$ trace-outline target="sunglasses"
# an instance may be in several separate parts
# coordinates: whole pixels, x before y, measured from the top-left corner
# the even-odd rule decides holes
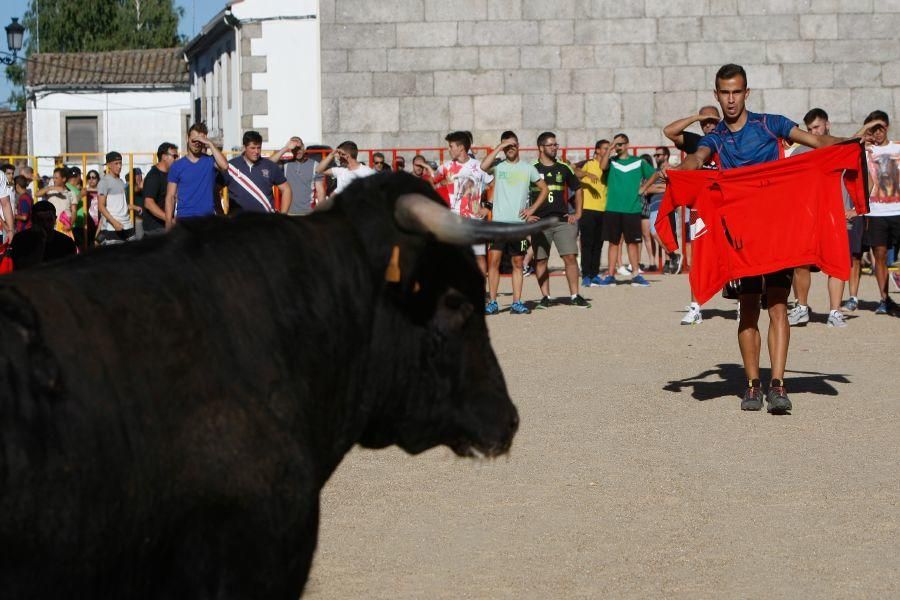
[[[551,144],[542,144],[542,147],[559,147],[559,143],[553,143]]]
[[[373,165],[383,165],[384,163],[384,161],[374,161]]]
[[[667,155],[661,154],[654,154],[653,156],[656,158],[662,158],[666,156]]]

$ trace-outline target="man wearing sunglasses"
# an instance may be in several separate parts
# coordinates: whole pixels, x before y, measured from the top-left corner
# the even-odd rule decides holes
[[[143,200],[144,204],[143,219],[144,235],[150,237],[161,234],[165,232],[165,198],[168,182],[168,174],[171,167],[179,157],[178,148],[174,143],[164,142],[157,148],[157,163],[148,171],[143,183]]]
[[[548,131],[540,134],[537,139],[539,158],[534,165],[549,190],[546,202],[538,206],[534,214],[541,219],[555,219],[561,222],[531,236],[535,251],[535,269],[542,296],[537,308],[543,309],[550,307],[548,262],[551,245],[555,245],[558,252],[564,263],[566,277],[573,306],[590,308],[590,304],[578,293],[579,277],[579,270],[577,262],[577,246],[578,222],[582,215],[583,206],[581,184],[575,171],[567,164],[557,160],[559,144],[554,133]],[[574,202],[576,212],[569,214],[566,199],[571,192],[575,193]],[[532,203],[536,205],[541,190],[535,185],[531,187]]]

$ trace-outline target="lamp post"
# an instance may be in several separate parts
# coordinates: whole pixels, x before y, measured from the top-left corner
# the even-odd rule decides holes
[[[22,49],[25,27],[18,22],[18,18],[14,17],[9,25],[5,27],[7,38],[7,44],[9,49],[12,54],[11,56],[0,57],[0,63],[10,65],[14,63],[17,59],[17,52]]]

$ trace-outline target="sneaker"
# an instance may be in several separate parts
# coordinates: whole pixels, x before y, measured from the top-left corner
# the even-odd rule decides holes
[[[516,315],[517,314],[530,314],[531,310],[520,300],[511,304],[510,309],[510,314]]]
[[[842,328],[847,326],[844,315],[838,310],[832,310],[829,315],[827,322],[827,326],[832,327],[838,328]]]
[[[590,283],[591,287],[599,287],[603,285],[602,283],[603,279],[603,278],[598,275],[590,279]]]
[[[530,266],[527,266],[523,267],[523,276],[526,277],[533,275],[535,272],[534,268]]]
[[[591,282],[592,282],[591,278],[587,277],[583,277],[582,282],[582,287],[591,287]]]
[[[689,306],[686,314],[681,321],[681,325],[691,325],[700,324],[702,321],[702,317],[699,304],[693,304]]]
[[[741,410],[746,411],[757,411],[761,410],[763,403],[763,395],[760,380],[755,379],[748,382],[748,387],[745,392],[740,405]]]
[[[683,256],[677,253],[673,253],[672,260],[671,270],[672,274],[680,274],[682,269],[683,263]]]
[[[632,276],[631,275],[631,270],[625,266],[623,265],[618,268],[616,272],[621,276],[626,277]]]
[[[494,315],[499,313],[499,308],[498,304],[495,300],[491,300],[493,301],[488,302],[485,309],[485,315]]]
[[[889,313],[888,304],[886,300],[882,300],[874,311],[876,315],[885,315]]]
[[[573,306],[585,308],[590,308],[591,304],[584,299],[581,295],[577,295],[570,301]]]
[[[539,309],[546,309],[552,307],[552,302],[548,296],[543,296],[534,308]]]
[[[617,281],[613,275],[608,275],[596,282],[596,286],[600,287],[604,287],[613,286],[617,285]]]
[[[786,393],[783,383],[779,380],[773,380],[766,397],[767,403],[767,411],[771,414],[776,414],[780,415],[789,413],[792,409],[792,405]],[[777,381],[778,385],[775,385]]]
[[[659,272],[659,270],[658,266],[654,264],[655,265],[650,265],[646,266],[644,270],[649,273],[654,273]]]
[[[858,298],[851,296],[848,300],[844,302],[842,306],[843,310],[852,312],[857,310],[858,306]]]
[[[639,274],[634,276],[631,280],[631,286],[636,287],[647,287],[651,284],[641,275]]]
[[[788,312],[788,321],[790,326],[806,325],[809,321],[809,308],[810,307],[798,304]]]

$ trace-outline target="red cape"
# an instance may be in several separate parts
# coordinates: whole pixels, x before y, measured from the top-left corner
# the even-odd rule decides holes
[[[841,186],[843,180],[858,214],[868,213],[868,189],[865,151],[858,141],[854,140],[781,160],[729,170],[667,171],[669,183],[657,217],[656,228],[660,239],[670,252],[678,248],[668,215],[681,205],[696,211],[692,218],[692,262],[689,281],[698,302],[705,303],[731,280],[803,265],[816,265],[829,275],[844,280],[849,278],[850,261],[846,219]]]

